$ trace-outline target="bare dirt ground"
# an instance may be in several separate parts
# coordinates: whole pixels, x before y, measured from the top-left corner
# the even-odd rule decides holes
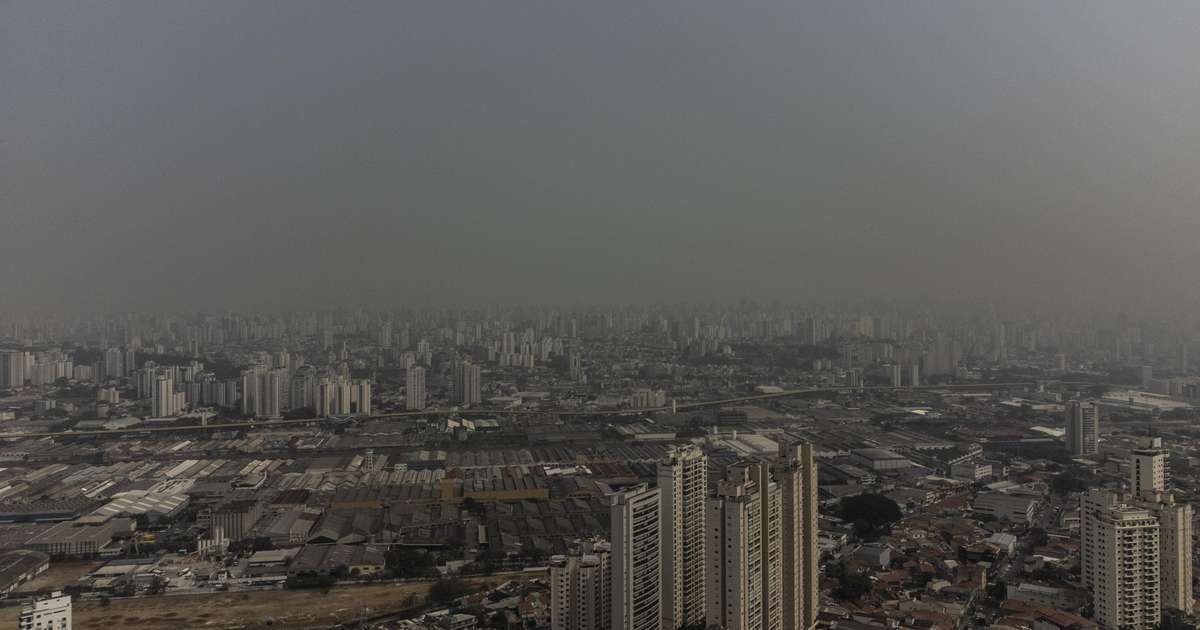
[[[290,630],[327,628],[333,624],[400,611],[412,603],[423,601],[432,583],[415,583],[345,586],[324,590],[261,591],[112,599],[104,606],[97,600],[76,601],[73,607],[73,627],[79,630],[110,630],[124,628],[147,630],[209,629],[216,630],[279,628]],[[0,623],[0,630],[16,630],[17,608],[5,608]],[[466,579],[469,584],[484,586],[499,585],[513,575]]]
[[[20,586],[19,590],[25,591],[46,590],[60,590],[67,584],[80,578],[100,566],[102,562],[52,562],[49,568],[35,579]]]

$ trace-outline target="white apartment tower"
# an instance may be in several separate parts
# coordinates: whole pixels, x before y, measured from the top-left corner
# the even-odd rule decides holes
[[[764,464],[741,464],[729,467],[725,480],[719,482],[715,496],[707,501],[706,532],[709,539],[706,578],[707,623],[728,630],[767,630],[773,618],[778,620],[776,628],[782,625],[781,606],[775,606],[777,614],[772,614],[768,592],[772,586],[763,580],[772,574],[770,557],[771,541],[763,534],[771,530],[764,508],[772,503],[767,495],[774,493],[778,504],[778,491],[772,482],[771,488],[763,488],[754,480],[770,473],[759,472],[754,469]],[[778,579],[773,590],[777,599],[780,585]]]
[[[1099,437],[1099,408],[1094,402],[1088,401],[1071,400],[1066,405],[1066,425],[1065,442],[1070,453],[1074,455],[1091,455],[1097,453]]]
[[[649,488],[643,484],[613,496],[611,510],[612,609],[610,626],[616,630],[659,630],[661,622],[660,610],[662,601],[660,570],[662,550],[660,546],[660,488]]]
[[[663,603],[662,612],[662,630],[673,630],[686,626],[702,625],[705,619],[705,505],[708,489],[708,459],[701,449],[695,445],[672,447],[658,465],[657,480],[661,495],[661,542],[663,551],[662,582]]]
[[[151,412],[153,417],[160,418],[175,415],[174,405],[175,401],[174,390],[174,381],[168,376],[164,375],[160,375],[156,377],[152,391],[152,407]]]
[[[1162,608],[1176,609],[1191,615],[1195,609],[1192,593],[1193,571],[1193,510],[1190,504],[1176,502],[1173,495],[1164,494],[1155,496],[1147,496],[1137,502],[1138,506],[1148,510],[1159,523],[1159,597]]]
[[[411,410],[423,410],[426,404],[425,395],[425,372],[423,368],[418,366],[414,366],[406,369],[406,409]]]
[[[568,555],[553,557],[550,564],[551,598],[551,630],[608,630],[611,626],[612,603],[611,546],[606,540],[591,540],[577,541]]]
[[[1131,464],[1132,490],[1139,495],[1165,492],[1169,484],[1168,453],[1163,447],[1161,438],[1157,437],[1142,438],[1139,448],[1133,450]]]
[[[19,618],[18,630],[72,630],[72,608],[70,595],[65,596],[60,592],[54,592],[48,597],[34,600],[22,607]]]
[[[1105,629],[1149,630],[1158,626],[1161,618],[1159,535],[1159,520],[1148,510],[1123,503],[1092,515],[1092,544],[1084,548],[1084,555],[1091,555],[1092,587],[1095,620]]]
[[[1142,438],[1138,448],[1133,451],[1130,471],[1132,487],[1136,495],[1136,505],[1147,510],[1159,521],[1160,597],[1162,607],[1174,609],[1190,614],[1194,612],[1194,600],[1192,596],[1193,568],[1193,507],[1189,504],[1176,502],[1175,496],[1169,492],[1170,480],[1168,461],[1169,454],[1159,437]]]
[[[820,552],[818,538],[818,480],[814,449],[812,443],[802,442],[790,445],[781,445],[781,455],[775,466],[775,477],[780,487],[782,498],[782,555],[783,573],[782,578],[783,630],[805,630],[814,626],[819,610],[819,566]]]

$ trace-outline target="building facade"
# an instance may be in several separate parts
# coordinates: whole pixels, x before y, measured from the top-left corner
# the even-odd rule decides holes
[[[612,585],[610,545],[606,540],[591,540],[577,541],[569,554],[552,558],[550,566],[551,596],[551,630],[607,630],[611,627],[612,601]]]
[[[708,490],[708,459],[698,446],[673,447],[658,465],[657,474],[658,486],[661,492],[661,537],[663,553],[662,588],[665,599],[662,611],[664,630],[674,630],[680,627],[701,624],[705,621],[705,502]]]
[[[661,586],[660,505],[660,488],[647,488],[644,484],[614,495],[610,515],[611,519],[612,601],[611,627],[617,630],[656,630],[660,629],[662,597]]]
[[[1065,440],[1067,448],[1072,455],[1083,456],[1091,455],[1098,452],[1099,426],[1099,408],[1094,402],[1088,401],[1070,400],[1066,406],[1066,425]]]
[[[782,500],[782,617],[784,630],[804,630],[814,626],[819,608],[819,564],[820,556],[818,518],[818,476],[813,445],[809,443],[799,443],[781,447],[781,455],[775,467],[775,477],[780,487]]]

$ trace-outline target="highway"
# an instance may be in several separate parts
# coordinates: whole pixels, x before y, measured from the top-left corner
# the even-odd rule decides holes
[[[806,388],[712,400],[690,402],[654,407],[605,411],[574,411],[507,409],[431,409],[362,416],[355,416],[356,420],[398,419],[414,417],[527,415],[548,415],[564,417],[616,417],[642,415],[661,412],[682,411],[742,404],[805,395],[859,391],[926,390],[990,390],[1035,387],[1037,382],[984,383],[906,387],[875,386],[859,388],[843,387]],[[113,431],[102,430],[29,433],[0,433],[0,439],[19,439],[55,437],[112,436],[141,433],[245,429],[267,429],[320,422],[326,418],[306,418],[304,419],[245,421],[231,423],[139,428]]]

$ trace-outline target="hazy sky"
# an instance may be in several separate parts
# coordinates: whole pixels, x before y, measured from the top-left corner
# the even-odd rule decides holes
[[[1104,300],[1196,297],[1200,237],[1200,2],[1059,1],[595,2],[10,1],[0,0],[0,304],[223,308],[535,301],[550,302],[655,301],[958,293],[967,298],[1093,295]]]

